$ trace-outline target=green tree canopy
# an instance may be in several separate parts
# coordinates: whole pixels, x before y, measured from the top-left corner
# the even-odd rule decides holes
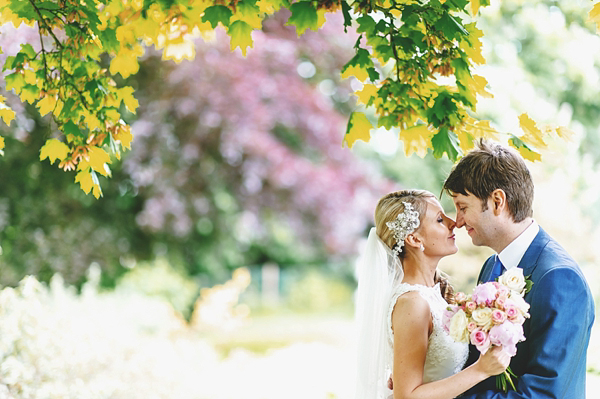
[[[356,79],[362,83],[356,94],[370,116],[359,109],[350,115],[343,142],[351,147],[356,140],[369,141],[374,118],[378,127],[398,128],[407,153],[422,153],[430,147],[436,157],[447,156],[454,161],[480,137],[498,137],[499,133],[488,122],[475,117],[477,96],[487,96],[486,79],[473,73],[474,66],[486,62],[481,53],[483,31],[477,28],[477,16],[480,8],[489,4],[487,0],[384,0],[328,1],[247,0],[224,2],[197,0],[126,1],[106,0],[3,0],[0,4],[0,23],[27,24],[37,29],[38,40],[22,44],[19,50],[7,57],[4,65],[6,89],[14,91],[22,101],[35,105],[41,115],[51,114],[57,128],[40,149],[40,159],[58,163],[59,168],[76,173],[75,180],[85,192],[98,197],[102,194],[98,175],[110,176],[111,154],[119,158],[122,151],[130,148],[133,137],[130,125],[126,122],[139,106],[132,87],[122,81],[139,71],[139,59],[151,45],[162,51],[162,57],[178,62],[195,57],[194,37],[209,36],[220,26],[228,32],[231,50],[238,48],[244,55],[253,44],[253,32],[262,29],[263,21],[278,10],[289,9],[290,15],[287,24],[295,27],[298,35],[321,28],[327,13],[342,10],[345,31],[355,30],[359,35],[355,45],[355,54],[340,71],[343,77]],[[526,113],[519,116],[522,134],[505,133],[511,142],[527,159],[536,160],[550,135],[567,136],[568,130],[555,126],[539,126]],[[13,112],[0,97],[0,117],[8,124],[15,117]],[[589,15],[592,21],[599,20],[600,9],[597,4]]]

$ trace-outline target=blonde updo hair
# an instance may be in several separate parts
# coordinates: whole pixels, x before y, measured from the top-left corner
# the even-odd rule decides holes
[[[402,190],[387,194],[379,200],[375,210],[375,220],[376,232],[379,237],[392,251],[397,244],[394,238],[393,232],[385,223],[394,221],[398,215],[404,212],[404,202],[410,203],[419,214],[419,220],[422,225],[428,206],[427,200],[432,198],[436,199],[436,195],[424,190]],[[442,296],[449,302],[453,302],[454,291],[448,280],[448,276],[437,269],[435,276],[435,283],[440,283]],[[406,256],[406,251],[404,250],[397,255],[402,259]],[[419,226],[416,231],[420,230]]]

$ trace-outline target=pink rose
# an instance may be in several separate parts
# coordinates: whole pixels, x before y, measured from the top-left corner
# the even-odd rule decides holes
[[[503,296],[499,296],[495,301],[495,306],[501,309],[503,309],[505,305],[507,298]]]
[[[497,289],[493,283],[488,282],[488,283],[481,284],[475,287],[473,294],[473,300],[479,305],[486,305],[490,304],[494,301],[496,297]]]
[[[498,291],[497,293],[498,297],[503,297],[508,298],[508,297],[510,293],[510,289],[507,287],[501,284],[498,284]]]
[[[467,324],[467,328],[469,332],[473,332],[477,327],[477,325],[476,323],[471,321]]]
[[[498,309],[496,309],[492,311],[492,320],[494,324],[502,324],[507,318],[507,314],[504,312]]]
[[[513,305],[510,302],[505,304],[504,309],[508,319],[513,320],[519,315],[520,315],[520,312],[517,308],[517,307]]]
[[[476,329],[470,333],[470,340],[472,344],[476,346],[480,353],[485,354],[490,347],[491,346],[491,342],[488,335],[480,329]]]
[[[458,304],[462,304],[466,299],[466,295],[462,292],[457,292],[455,295],[455,300]]]
[[[468,301],[465,305],[465,309],[470,312],[472,312],[477,308],[477,304],[476,303],[472,301]]]

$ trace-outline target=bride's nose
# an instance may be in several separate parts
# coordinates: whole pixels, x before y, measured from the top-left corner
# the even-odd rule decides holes
[[[448,222],[447,226],[449,230],[449,231],[453,231],[456,226],[456,222],[453,219],[449,218],[448,217]]]

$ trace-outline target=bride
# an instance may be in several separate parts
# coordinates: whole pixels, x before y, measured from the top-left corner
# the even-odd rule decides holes
[[[498,347],[491,349],[473,364],[462,370],[468,355],[468,345],[454,342],[442,326],[442,316],[448,302],[452,301],[453,289],[437,269],[439,259],[458,252],[453,233],[455,222],[445,214],[435,196],[427,191],[406,190],[388,194],[379,200],[375,212],[375,228],[371,229],[364,254],[359,263],[356,307],[359,335],[359,346],[357,399],[371,399],[392,398],[424,398],[431,399],[454,398],[488,377],[502,373],[509,364],[510,357]]]

